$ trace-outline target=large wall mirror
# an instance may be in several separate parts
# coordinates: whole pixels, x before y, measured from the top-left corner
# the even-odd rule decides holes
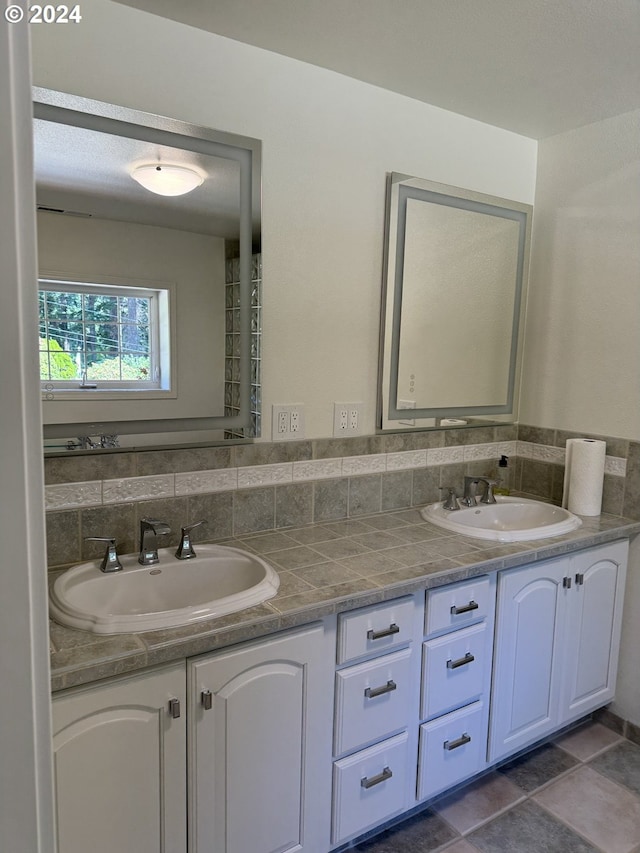
[[[379,381],[379,427],[388,430],[509,422],[516,419],[519,394],[520,362],[527,279],[531,218],[531,206],[394,173],[388,176]]]
[[[40,304],[40,354],[45,448],[46,452],[81,451],[97,447],[146,447],[215,442],[259,435],[261,302],[260,187],[261,149],[260,141],[43,89],[34,89],[34,137]]]

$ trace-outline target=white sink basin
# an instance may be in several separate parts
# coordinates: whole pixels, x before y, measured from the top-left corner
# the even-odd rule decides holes
[[[50,610],[53,617],[64,625],[103,634],[138,632],[184,625],[237,611],[260,603],[274,596],[279,588],[279,578],[275,570],[259,557],[235,548],[207,544],[196,546],[197,557],[186,560],[175,559],[175,549],[159,549],[159,563],[151,566],[139,565],[136,554],[120,557],[124,570],[110,573],[101,572],[98,560],[80,564],[68,570],[55,581],[50,593]]]
[[[567,510],[554,505],[530,499],[508,496],[496,496],[496,504],[483,504],[479,502],[476,507],[463,507],[458,510],[445,510],[441,502],[426,506],[421,511],[423,518],[433,524],[454,532],[477,538],[493,540],[501,542],[513,542],[545,538],[564,534],[581,526],[581,519]]]

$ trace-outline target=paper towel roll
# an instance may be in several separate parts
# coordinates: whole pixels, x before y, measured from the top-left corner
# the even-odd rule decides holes
[[[568,439],[566,443],[564,487],[562,505],[571,512],[585,516],[598,516],[601,512],[606,446],[606,442],[592,439]]]

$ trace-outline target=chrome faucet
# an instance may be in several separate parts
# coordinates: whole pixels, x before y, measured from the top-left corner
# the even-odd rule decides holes
[[[166,523],[151,519],[141,519],[140,524],[140,551],[138,562],[142,565],[153,565],[159,563],[157,539],[157,536],[167,534],[171,532],[170,528]]]
[[[476,485],[480,483],[485,483],[485,490],[480,500],[481,503],[490,504],[497,503],[492,489],[497,485],[496,481],[487,477],[477,476],[465,476],[464,481],[464,493],[461,499],[462,504],[469,507],[477,505],[476,496]]]

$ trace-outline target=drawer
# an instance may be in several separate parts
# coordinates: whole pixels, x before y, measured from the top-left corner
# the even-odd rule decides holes
[[[493,598],[492,587],[487,575],[470,580],[426,591],[426,607],[425,634],[429,635],[451,629],[456,629],[481,620],[491,614],[493,606]]]
[[[407,808],[408,743],[408,736],[406,732],[334,763],[333,778],[332,843],[337,844],[382,822]]]
[[[489,654],[487,648],[487,624],[482,622],[468,628],[453,632],[425,642],[423,648],[421,702],[421,718],[430,718],[470,703],[481,696],[486,685]]]
[[[411,704],[411,649],[404,649],[345,669],[336,673],[336,717],[334,750],[336,755],[355,749],[407,727]]]
[[[484,757],[486,753],[487,733],[483,702],[479,701],[471,705],[420,726],[418,774],[418,800],[426,799],[470,777],[481,770],[485,766]]]
[[[360,609],[339,615],[338,629],[337,660],[339,664],[367,655],[385,652],[410,642],[413,635],[413,624],[414,604],[412,596]]]

